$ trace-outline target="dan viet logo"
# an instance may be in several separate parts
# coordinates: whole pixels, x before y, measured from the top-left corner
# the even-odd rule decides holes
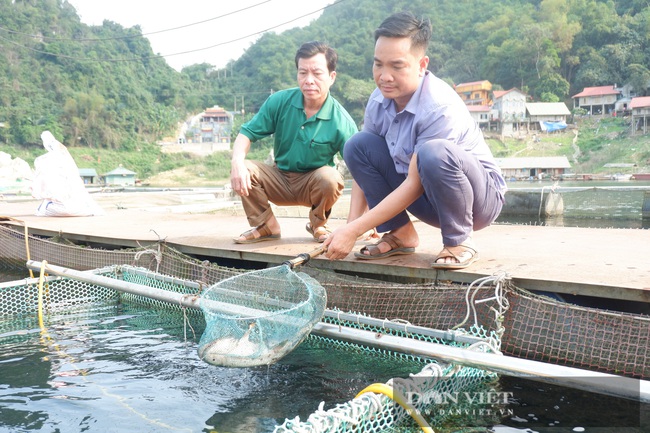
[[[464,391],[444,392],[440,391],[418,392],[404,392],[404,398],[411,408],[421,415],[425,415],[433,417],[444,416],[466,416],[473,417],[477,420],[486,417],[493,417],[514,416],[514,410],[507,407],[513,398],[513,393],[491,389],[479,391]]]
[[[487,391],[471,392],[455,391],[457,392],[444,392],[434,391],[425,393],[413,392],[406,392],[405,395],[407,402],[412,405],[429,405],[433,404],[440,405],[457,405],[465,403],[471,405],[507,405],[513,396],[513,392],[503,392],[492,389]]]

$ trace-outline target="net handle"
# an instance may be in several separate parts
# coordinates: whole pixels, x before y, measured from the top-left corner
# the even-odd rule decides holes
[[[281,264],[286,265],[292,269],[296,266],[298,266],[306,263],[310,260],[326,252],[327,248],[325,246],[321,246],[311,251],[300,254],[294,258],[286,261]]]

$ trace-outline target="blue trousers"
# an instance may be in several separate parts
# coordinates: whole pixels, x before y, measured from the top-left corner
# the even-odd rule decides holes
[[[494,179],[475,156],[448,140],[436,139],[423,144],[417,151],[417,167],[424,191],[422,195],[404,211],[377,227],[378,232],[385,232],[401,227],[409,222],[407,211],[425,223],[441,229],[444,246],[456,246],[466,240],[473,230],[479,230],[488,226],[498,217],[503,205],[503,198]],[[406,179],[406,175],[397,172],[384,138],[368,132],[358,132],[347,141],[344,150],[344,159],[354,179],[363,191],[370,208],[374,207],[401,184]]]

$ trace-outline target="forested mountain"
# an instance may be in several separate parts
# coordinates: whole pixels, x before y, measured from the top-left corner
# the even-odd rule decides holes
[[[128,149],[140,142],[151,142],[171,133],[180,119],[216,104],[231,110],[235,108],[254,112],[270,92],[295,85],[294,53],[301,42],[319,39],[330,43],[339,53],[338,79],[332,90],[360,123],[365,102],[374,85],[371,79],[374,28],[390,13],[406,9],[432,19],[433,35],[429,51],[431,71],[452,84],[487,79],[498,89],[520,88],[537,101],[570,101],[570,96],[589,86],[631,83],[639,94],[646,94],[650,75],[650,5],[644,0],[599,1],[595,0],[338,0],[308,27],[264,35],[239,58],[220,71],[207,64],[193,65],[178,73],[155,55],[139,27],[127,28],[106,20],[100,27],[82,24],[75,10],[64,0],[0,0],[0,125],[0,141],[11,144],[40,144],[40,132],[46,128],[69,145]]]

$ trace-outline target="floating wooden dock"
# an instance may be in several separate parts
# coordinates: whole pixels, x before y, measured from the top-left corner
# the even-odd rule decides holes
[[[331,261],[323,257],[314,258],[314,266],[365,276],[402,281],[440,280],[467,283],[501,272],[507,273],[518,287],[533,290],[619,300],[650,303],[650,230],[634,229],[600,229],[496,224],[474,234],[482,258],[468,269],[453,271],[433,270],[430,265],[442,246],[440,231],[415,220],[421,243],[415,254],[398,256],[372,261],[359,261],[351,254],[343,260]],[[105,216],[81,217],[38,217],[34,215],[39,201],[15,198],[0,200],[0,216],[8,216],[24,222],[29,228],[30,234],[49,236],[61,235],[70,240],[112,247],[134,247],[162,240],[181,252],[215,261],[241,260],[275,265],[318,246],[305,230],[307,208],[278,208],[276,213],[282,226],[282,240],[243,245],[234,244],[231,239],[249,227],[238,200],[215,196],[214,191],[205,192],[190,190],[104,194],[93,194],[94,198],[106,212]],[[335,209],[329,225],[334,228],[345,223],[348,203],[342,199]],[[367,243],[358,241],[357,250]]]

